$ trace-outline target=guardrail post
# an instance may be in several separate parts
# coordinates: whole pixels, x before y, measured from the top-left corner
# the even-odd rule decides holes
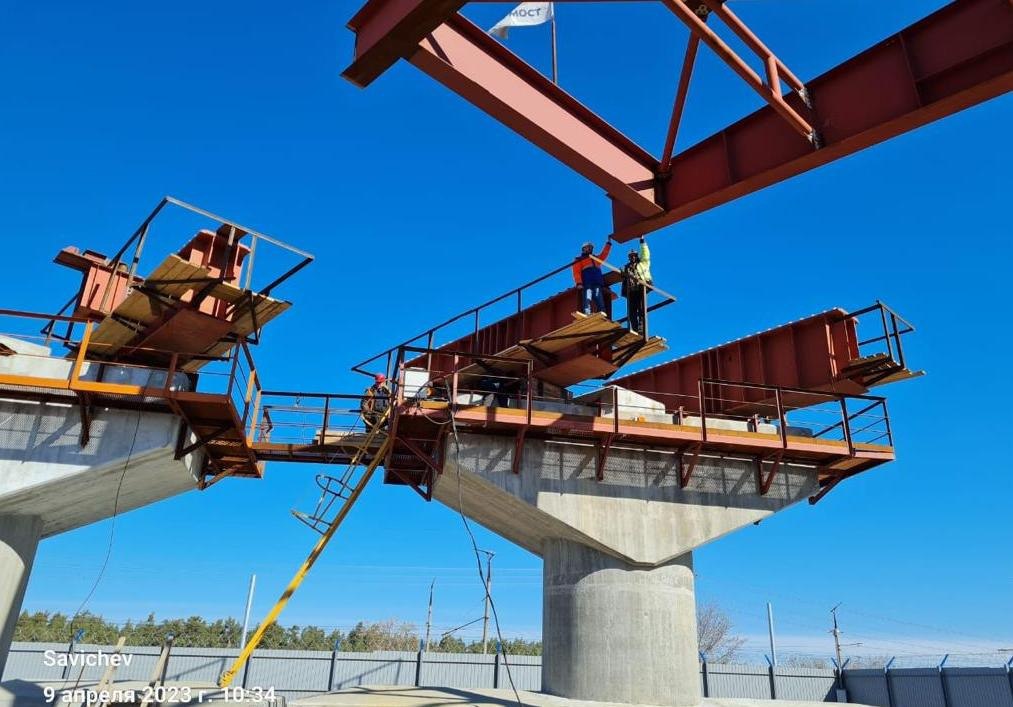
[[[705,653],[700,652],[699,655],[701,663],[702,681],[703,697],[710,697],[708,662]]]
[[[855,455],[855,449],[851,433],[850,423],[848,414],[847,405],[845,397],[841,396],[839,399],[842,415],[842,422],[845,439],[848,447],[850,457]]]
[[[698,388],[699,404],[701,423],[702,440],[707,441],[707,434],[705,410],[704,385],[703,379],[698,379]]]
[[[877,300],[877,307],[879,308],[881,316],[883,331],[883,337],[886,342],[888,351],[887,351],[889,359],[893,359],[893,347],[890,338],[890,334],[886,316],[886,309],[882,302]]]
[[[786,414],[784,409],[782,392],[780,388],[775,388],[775,396],[776,410],[779,421],[781,439],[783,448],[787,448],[788,444],[787,439],[787,425]]]

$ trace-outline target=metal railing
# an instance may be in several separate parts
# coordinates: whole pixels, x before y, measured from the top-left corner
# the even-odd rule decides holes
[[[570,261],[538,277],[485,302],[462,312],[353,366],[352,371],[368,375],[374,374],[369,368],[385,358],[384,371],[389,377],[393,377],[396,371],[394,356],[397,351],[406,347],[420,347],[427,351],[437,351],[436,337],[453,325],[472,318],[472,335],[476,337],[483,325],[482,314],[498,304],[512,299],[516,302],[513,314],[518,314],[525,309],[525,294],[535,287],[563,273],[570,273],[574,262]],[[647,291],[660,297],[660,301],[645,303],[645,314],[676,301],[675,297],[652,284],[645,284]],[[621,269],[607,262],[593,258],[606,269],[616,273],[622,273]],[[569,284],[563,290],[579,291],[574,285]],[[484,323],[488,325],[501,320],[501,316]],[[628,316],[615,320],[620,323],[628,322]],[[580,310],[580,306],[575,306],[574,311]]]
[[[523,410],[526,423],[530,425],[533,412],[549,410],[582,417],[609,417],[615,434],[619,433],[621,420],[647,420],[681,426],[699,426],[702,442],[718,434],[719,421],[734,421],[737,430],[776,437],[786,449],[791,437],[796,443],[808,439],[843,443],[852,457],[861,445],[894,446],[886,399],[879,396],[842,394],[789,387],[707,378],[699,379],[696,395],[621,389],[639,397],[633,403],[620,401],[620,388],[614,386],[589,392],[594,399],[583,396],[573,397],[570,392],[559,388],[557,393],[538,393],[539,381],[533,374],[533,361],[457,351],[439,350],[443,360],[453,362],[450,368],[443,370],[405,367],[406,354],[427,354],[433,350],[405,345],[398,349],[395,405],[416,404],[424,400],[446,402],[452,412],[468,407],[502,407]],[[748,410],[742,413],[712,412],[737,404]],[[516,375],[497,368],[496,363],[525,369]]]
[[[248,247],[248,255],[241,267],[241,273],[230,273],[225,267],[219,276],[195,280],[192,284],[203,284],[207,287],[234,277],[241,289],[252,291],[255,260],[260,243],[266,243],[298,257],[297,263],[256,290],[259,295],[268,296],[275,288],[314,260],[314,256],[280,240],[173,197],[165,196],[145,218],[126,241],[107,262],[111,274],[110,283],[104,288],[99,310],[107,315],[114,307],[110,301],[112,291],[116,289],[115,282],[120,277],[125,278],[128,288],[137,287],[145,282],[137,274],[153,223],[166,207],[172,206],[209,220],[221,226],[229,227],[228,249],[223,262],[228,266],[239,246]],[[43,328],[41,333],[48,337],[64,341],[70,340],[73,333],[73,317],[69,321],[64,315],[79,298],[75,294]],[[70,321],[65,334],[57,334],[55,330],[57,322]],[[176,285],[189,281],[171,281]],[[247,246],[242,242],[246,239],[250,240]]]

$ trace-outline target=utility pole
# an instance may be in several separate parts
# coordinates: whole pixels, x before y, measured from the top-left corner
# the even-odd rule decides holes
[[[843,669],[843,665],[841,649],[839,623],[838,625],[837,610],[842,604],[838,604],[831,609],[831,613],[833,618],[833,627],[831,631],[834,637],[836,661],[837,663],[839,678],[841,681],[840,687],[843,688],[842,675]]]
[[[767,606],[768,628],[771,658],[772,667],[777,667],[777,657],[774,633],[773,615],[771,602],[767,602]]]
[[[432,620],[432,615],[434,594],[435,578],[434,578],[431,584],[429,596],[426,625],[424,647],[424,651],[428,653],[430,646],[430,639]]]
[[[247,641],[248,629],[254,593],[255,588],[256,574],[251,574],[245,610],[241,639],[238,647],[241,649],[245,646]]]
[[[487,557],[487,566],[485,576],[485,592],[482,639],[482,653],[487,655],[488,641],[488,628],[491,592],[492,570],[492,561],[494,554],[492,551],[481,550]]]

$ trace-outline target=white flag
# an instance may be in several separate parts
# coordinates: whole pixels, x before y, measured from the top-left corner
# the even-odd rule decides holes
[[[507,39],[508,27],[540,25],[553,19],[553,2],[523,2],[515,8],[506,16],[490,29],[488,33],[503,39]]]

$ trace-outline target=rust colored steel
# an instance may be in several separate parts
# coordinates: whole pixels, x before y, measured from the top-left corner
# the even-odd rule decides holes
[[[725,56],[756,90],[769,90],[769,105],[676,155],[662,166],[657,159],[458,13],[461,0],[371,0],[348,24],[357,35],[355,60],[343,75],[359,85],[365,85],[402,57],[603,188],[613,202],[613,236],[621,242],[655,230],[904,133],[1013,90],[1013,4],[1005,0],[957,0],[809,82],[798,92],[798,78],[732,13],[715,2],[707,4],[755,51],[765,66],[766,83],[761,85],[755,72],[745,72],[738,56]],[[713,45],[700,22],[692,22],[690,30]],[[798,130],[811,123],[815,133],[807,140]],[[781,80],[796,91],[780,96]]]
[[[681,407],[688,412],[699,413],[700,380],[719,379],[771,386],[854,395],[868,392],[868,379],[860,364],[859,342],[856,320],[842,309],[833,309],[625,376],[613,379],[610,383],[638,392],[662,402],[672,411]],[[719,396],[710,396],[707,413],[755,411],[763,415],[769,402],[761,391],[744,387],[739,389],[729,387]]]

